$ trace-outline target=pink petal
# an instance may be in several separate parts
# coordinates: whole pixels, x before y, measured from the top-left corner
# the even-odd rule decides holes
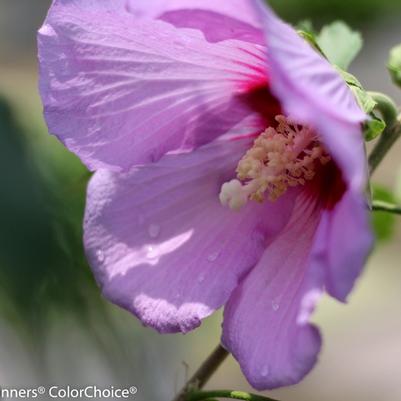
[[[229,39],[237,39],[251,42],[259,44],[264,44],[264,39],[259,18],[256,14],[251,0],[233,0],[227,1],[203,0],[131,0],[129,8],[132,13],[138,17],[161,19],[172,24],[177,27],[182,28],[191,28],[201,30],[208,41],[213,42]]]
[[[349,190],[343,197],[333,210],[325,210],[320,223],[313,251],[314,269],[320,269],[325,275],[325,285],[328,293],[339,300],[344,301],[352,289],[365,264],[367,258],[372,248],[374,240],[369,220],[369,214],[365,199],[362,195],[356,194]]]
[[[300,37],[294,29],[280,20],[270,9],[265,7],[260,1],[256,0],[255,5],[263,20],[268,52],[272,91],[280,100],[286,113],[296,118],[301,122],[311,125],[321,134],[326,145],[343,171],[346,179],[352,187],[361,190],[365,185],[367,174],[363,141],[360,123],[364,121],[367,117],[360,109],[353,95],[337,71],[304,40]]]
[[[137,168],[125,175],[101,170],[95,174],[89,186],[85,225],[85,241],[87,254],[97,280],[109,300],[133,312],[144,324],[163,332],[188,331],[198,326],[201,320],[225,303],[242,276],[257,263],[268,242],[287,222],[293,203],[293,193],[289,193],[281,202],[276,204],[266,203],[262,205],[253,202],[237,213],[220,206],[218,196],[222,183],[232,178],[238,161],[249,146],[250,140],[239,140],[228,142],[216,142],[188,154],[168,155],[156,163]]]
[[[225,309],[223,329],[223,343],[239,362],[244,373],[251,385],[258,390],[270,389],[299,382],[314,366],[321,346],[321,340],[317,329],[309,324],[309,317],[322,291],[322,278],[320,272],[309,269],[309,260],[314,238],[319,220],[320,212],[315,201],[307,200],[303,197],[299,197],[295,206],[293,216],[286,227],[267,249],[257,266],[249,273],[240,286],[232,295]]]
[[[39,32],[40,88],[49,130],[56,135],[92,169],[107,168],[114,170],[126,169],[135,164],[157,160],[168,151],[196,148],[231,130],[232,135],[244,134],[241,123],[253,115],[257,132],[263,128],[245,94],[252,83],[267,85],[263,53],[253,44],[233,40],[212,44],[206,41],[200,32],[194,30],[178,29],[163,21],[139,20],[127,11],[120,0],[112,8],[108,2],[87,0],[79,1],[55,0],[45,23]]]

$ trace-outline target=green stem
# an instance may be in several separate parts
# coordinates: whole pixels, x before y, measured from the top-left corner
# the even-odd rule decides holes
[[[187,383],[173,401],[184,401],[188,400],[187,395],[195,389],[197,390],[202,389],[207,382],[230,353],[226,350],[219,344]],[[211,395],[202,399],[204,400],[215,396]]]
[[[278,401],[271,398],[266,397],[254,394],[244,392],[227,390],[217,390],[213,391],[209,391],[203,392],[199,391],[188,394],[186,401],[203,401],[210,400],[210,398],[221,398],[237,400],[252,401]]]
[[[373,201],[372,208],[373,211],[379,211],[397,214],[401,215],[401,206],[396,205],[383,201],[375,200],[377,201]]]
[[[397,106],[393,100],[388,96],[384,94],[377,92],[369,92],[369,94],[374,100],[377,103],[376,108],[381,114],[386,124],[390,125],[394,123],[397,119],[398,115],[398,110]]]
[[[398,110],[396,105],[392,99],[383,94],[375,92],[370,92],[370,94],[377,103],[376,108],[380,113],[386,123],[386,127],[379,140],[369,157],[369,166],[371,175],[373,174],[386,155],[401,135],[401,117],[398,116]]]

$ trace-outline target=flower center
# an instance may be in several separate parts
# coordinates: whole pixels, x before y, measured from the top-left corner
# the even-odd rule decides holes
[[[278,124],[276,128],[270,127],[257,137],[253,145],[241,159],[236,169],[237,178],[223,184],[219,197],[222,204],[234,210],[240,210],[250,199],[262,203],[266,197],[271,201],[275,201],[287,191],[289,187],[304,185],[315,177],[318,163],[323,165],[329,162],[330,158],[320,142],[316,134],[310,127],[301,125],[282,115],[277,115],[276,120]]]

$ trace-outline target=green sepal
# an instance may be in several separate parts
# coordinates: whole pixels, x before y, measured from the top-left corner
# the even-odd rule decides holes
[[[363,87],[359,80],[353,75],[337,66],[334,66],[348,85],[352,91],[358,102],[363,111],[367,114],[372,113],[377,103],[375,101],[370,95]]]
[[[351,85],[350,88],[357,100],[359,105],[366,114],[371,114],[375,108],[377,104],[374,99],[370,96],[368,92],[361,87],[359,87]]]
[[[343,78],[350,88],[358,102],[358,103],[361,108],[366,114],[370,116],[370,119],[366,121],[363,125],[364,136],[366,141],[370,141],[375,139],[382,134],[386,127],[386,123],[374,113],[374,110],[377,105],[377,103],[374,99],[363,87],[359,80],[353,75],[347,72],[336,66],[335,67]]]
[[[373,114],[371,117],[371,119],[365,122],[363,128],[364,133],[365,141],[369,142],[375,139],[381,135],[386,127],[386,123],[384,121]]]
[[[323,57],[327,59],[327,58],[323,51],[320,47],[316,40],[316,39],[315,35],[311,32],[303,30],[298,30],[298,34],[307,42],[308,42],[310,46],[323,56]]]

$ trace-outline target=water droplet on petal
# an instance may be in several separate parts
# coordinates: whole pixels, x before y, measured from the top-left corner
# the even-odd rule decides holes
[[[203,283],[205,279],[205,275],[204,274],[200,274],[202,275],[199,275],[198,280],[199,283]]]
[[[209,254],[208,258],[207,258],[209,262],[213,262],[217,260],[220,254],[220,252],[218,251],[214,252],[210,254]]]
[[[280,307],[280,305],[277,300],[273,300],[272,303],[272,307],[273,311],[278,311]]]
[[[104,253],[102,250],[97,250],[96,252],[96,256],[99,262],[101,263],[103,262],[105,258]]]
[[[269,375],[270,371],[270,369],[268,365],[265,365],[262,369],[261,373],[262,377],[267,377]]]
[[[148,229],[148,233],[151,238],[157,238],[159,236],[160,232],[161,229],[159,225],[155,224],[151,224]]]
[[[153,246],[150,245],[146,247],[147,256],[146,254],[146,256],[151,259],[155,259],[153,258],[157,257],[156,250]]]

